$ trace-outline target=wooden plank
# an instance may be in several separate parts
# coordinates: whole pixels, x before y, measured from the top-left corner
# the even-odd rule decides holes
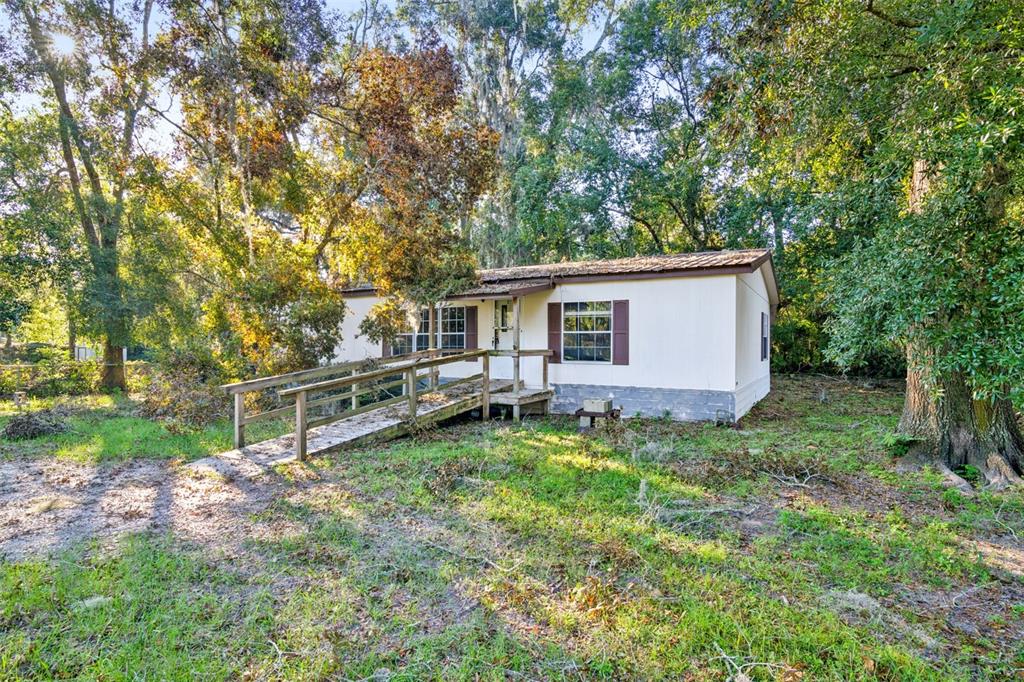
[[[489,350],[488,354],[493,357],[513,357],[518,354],[521,357],[536,357],[545,356],[550,357],[553,355],[553,351],[545,349],[530,349],[521,351],[509,350]]]
[[[226,393],[231,394],[242,392],[251,392],[300,380],[316,378],[349,370],[365,363],[365,361],[355,361],[328,366],[304,370],[278,375],[229,384],[220,386]]]
[[[484,374],[478,373],[469,376],[447,382],[438,386],[438,388],[434,391],[428,391],[425,393],[444,391],[466,383],[480,380]]]
[[[369,404],[353,410],[347,410],[335,415],[331,415],[308,421],[307,428],[314,428],[332,423],[381,408],[407,401],[406,396],[401,395],[392,398]]]
[[[374,359],[353,361],[277,375],[223,385],[219,387],[229,394],[240,392],[251,392],[300,380],[316,378],[329,375],[337,372],[352,371],[369,363]],[[430,351],[419,351],[380,359],[384,365],[410,361],[430,356]]]
[[[416,368],[409,369],[406,374],[407,380],[408,417],[412,420],[416,420],[417,404],[417,381]]]
[[[294,403],[244,417],[243,424],[247,424],[277,417],[293,412],[294,408]],[[243,396],[244,394],[236,392],[235,397]]]
[[[512,405],[518,404],[523,405],[548,400],[553,396],[553,391],[533,390],[526,390],[518,394],[512,393],[498,393],[490,397],[491,404]]]

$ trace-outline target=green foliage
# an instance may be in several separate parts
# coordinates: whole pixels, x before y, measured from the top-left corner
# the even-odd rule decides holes
[[[227,419],[231,414],[232,405],[231,398],[220,389],[221,385],[230,381],[228,371],[208,347],[194,347],[166,351],[158,357],[156,367],[142,393],[138,411],[139,415],[163,422],[167,428],[173,432],[196,430]]]
[[[723,103],[730,108],[723,121],[738,132],[746,148],[757,150],[758,171],[781,183],[813,187],[821,229],[835,236],[830,260],[819,264],[835,274],[826,280],[829,358],[849,367],[873,353],[903,346],[912,336],[934,351],[937,373],[963,373],[977,393],[990,395],[1021,384],[1024,359],[1019,350],[1024,301],[1019,295],[1024,242],[1018,202],[1023,71],[1018,56],[1024,39],[1011,2],[942,5],[913,1],[883,8],[852,2],[778,5],[757,14],[743,1],[720,5],[738,26],[729,42],[734,64],[722,87]],[[913,166],[924,171],[911,178]]]
[[[919,444],[919,439],[897,432],[892,432],[886,434],[882,441],[885,447],[892,456],[897,458],[905,456],[915,444]]]

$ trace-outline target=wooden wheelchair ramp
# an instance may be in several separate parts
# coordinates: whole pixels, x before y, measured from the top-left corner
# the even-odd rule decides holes
[[[509,396],[518,420],[520,405],[550,400],[551,393],[547,383],[549,350],[512,351],[515,363],[514,381],[490,380],[490,357],[501,351],[475,350],[447,353],[434,349],[404,356],[352,362],[230,384],[222,387],[234,400],[234,449],[190,464],[191,469],[225,476],[253,478],[277,465],[373,441],[389,439],[479,408],[482,419],[488,419],[493,395]],[[294,433],[245,446],[245,426],[254,422],[290,415],[296,419]],[[543,390],[525,390],[519,379],[519,356],[537,356],[543,360]],[[440,382],[440,366],[479,359],[481,372],[445,383]],[[245,395],[269,390],[276,393],[277,405],[254,414],[246,412]]]
[[[417,395],[416,419],[410,421],[408,403],[404,401],[363,412],[326,425],[310,428],[306,433],[306,455],[321,455],[347,448],[393,439],[407,434],[415,428],[420,428],[481,408],[483,403],[482,380],[476,380],[446,388],[443,384],[435,390]],[[279,465],[296,461],[295,433],[285,435],[201,459],[188,465],[192,470],[234,478],[254,478]],[[511,388],[511,381],[492,380],[489,387],[491,392],[504,392]]]

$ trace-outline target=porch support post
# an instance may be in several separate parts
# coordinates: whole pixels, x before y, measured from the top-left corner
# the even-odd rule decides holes
[[[513,393],[518,393],[521,387],[520,374],[520,355],[519,357],[520,344],[521,297],[517,296],[513,298],[513,349],[514,353],[513,362]]]
[[[438,333],[438,309],[436,304],[431,303],[429,310],[428,326],[429,332],[429,337],[428,348],[431,352],[427,355],[432,359],[437,357],[436,351],[438,347],[437,341]],[[439,370],[436,366],[430,369],[430,374],[428,383],[431,388],[437,388],[439,381]]]
[[[406,386],[408,402],[408,417],[410,422],[415,422],[417,414],[417,368],[413,366],[406,370]]]

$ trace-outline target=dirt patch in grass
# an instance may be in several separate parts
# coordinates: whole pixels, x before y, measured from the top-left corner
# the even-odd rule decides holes
[[[23,458],[0,462],[0,556],[10,560],[59,552],[91,540],[98,540],[104,548],[112,548],[126,534],[148,531],[159,533],[170,531],[184,539],[232,554],[238,553],[242,536],[254,531],[246,515],[265,507],[280,492],[280,483],[240,481],[234,482],[194,476],[175,463],[149,460],[133,460],[117,464],[85,464],[59,459]]]

